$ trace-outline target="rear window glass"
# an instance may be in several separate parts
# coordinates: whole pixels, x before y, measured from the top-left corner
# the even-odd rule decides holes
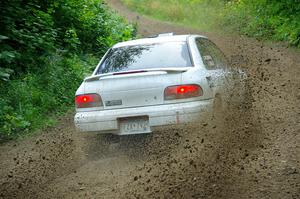
[[[139,45],[122,47],[111,49],[108,53],[98,69],[97,74],[125,71],[134,70],[156,68],[181,67],[188,67],[192,66],[188,48],[186,42],[168,42],[166,43],[159,43],[143,45]]]

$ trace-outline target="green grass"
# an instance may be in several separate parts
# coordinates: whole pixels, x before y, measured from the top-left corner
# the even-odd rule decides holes
[[[83,56],[73,55],[70,57],[57,54],[48,57],[48,67],[38,73],[29,73],[19,78],[5,82],[0,86],[1,90],[0,92],[2,97],[0,100],[0,119],[1,123],[0,132],[0,141],[3,140],[12,139],[29,135],[41,128],[52,126],[56,124],[56,119],[74,107],[74,93],[85,75],[86,76],[90,73],[99,60],[96,56],[88,55]]]
[[[217,32],[231,34],[236,33],[265,40],[278,41],[284,41],[293,46],[300,47],[300,2],[293,0],[208,0],[122,0],[122,2],[130,8],[141,13],[161,20],[173,22],[185,26],[191,27],[203,31]]]
[[[224,3],[217,0],[207,1],[200,3],[188,3],[182,0],[181,1],[167,0],[164,1],[160,0],[122,0],[123,3],[131,9],[132,9],[148,16],[154,17],[154,18],[166,21],[173,22],[180,24],[184,26],[195,28],[206,31],[216,30],[219,19],[224,8]]]

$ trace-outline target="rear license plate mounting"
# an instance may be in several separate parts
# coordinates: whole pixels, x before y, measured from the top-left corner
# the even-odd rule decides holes
[[[127,134],[135,134],[150,133],[151,131],[149,123],[149,118],[146,116],[143,116],[139,117],[133,117],[123,118],[119,118],[119,124],[120,134],[126,135]]]

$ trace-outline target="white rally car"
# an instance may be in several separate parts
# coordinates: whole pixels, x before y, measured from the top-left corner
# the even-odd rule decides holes
[[[140,39],[119,43],[113,46],[103,57],[91,76],[85,79],[77,90],[75,99],[76,107],[76,114],[74,118],[76,127],[81,131],[107,133],[122,135],[146,133],[150,133],[154,127],[172,124],[176,124],[192,122],[198,119],[207,109],[211,108],[217,96],[221,94],[224,86],[228,86],[228,75],[232,74],[227,67],[225,57],[215,44],[205,37],[197,35],[176,35],[170,34],[160,34],[155,37]]]

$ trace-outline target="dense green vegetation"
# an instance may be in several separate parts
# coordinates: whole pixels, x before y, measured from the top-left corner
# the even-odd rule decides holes
[[[226,9],[225,9],[223,26],[226,27],[227,25],[234,30],[246,35],[253,36],[260,38],[264,38],[276,40],[287,41],[289,44],[300,47],[300,0],[242,0],[235,2],[230,2],[226,5]]]
[[[230,33],[235,32],[249,36],[264,39],[281,41],[285,41],[294,46],[300,47],[300,0],[123,0],[123,2],[131,8],[148,15],[161,19],[179,23],[205,30],[222,30]]]
[[[38,0],[2,0],[0,6],[0,23],[1,27],[0,38],[0,132],[0,141],[5,139],[18,137],[40,127],[52,124],[54,115],[65,112],[73,106],[74,94],[82,79],[86,75],[93,69],[103,53],[113,44],[119,41],[127,40],[133,37],[134,28],[109,10],[101,0],[50,0],[46,1]]]

